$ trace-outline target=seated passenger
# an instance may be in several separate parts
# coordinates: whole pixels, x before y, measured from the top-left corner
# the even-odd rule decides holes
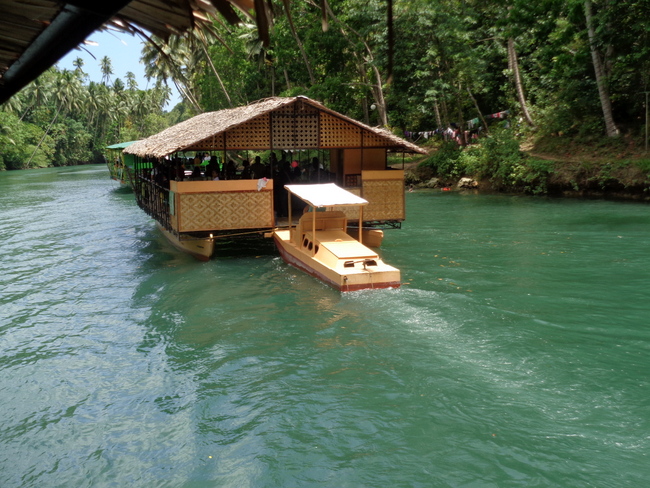
[[[248,160],[244,160],[242,164],[243,168],[240,176],[242,180],[243,179],[251,179],[252,174],[251,173],[250,164]]]
[[[225,168],[225,179],[230,180],[235,179],[236,169],[235,164],[232,160],[228,160],[228,161]]]
[[[201,168],[200,166],[195,166],[192,173],[191,178],[191,179],[195,181],[200,180],[202,179]]]
[[[251,170],[253,179],[259,179],[265,176],[265,168],[263,164],[262,165],[260,156],[256,156],[255,159],[254,163],[251,165],[250,170]]]

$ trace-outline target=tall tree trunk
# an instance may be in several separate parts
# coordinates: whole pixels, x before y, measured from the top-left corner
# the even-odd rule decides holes
[[[312,86],[316,84],[313,72],[307,56],[302,43],[295,28],[291,14],[290,9],[290,4],[289,0],[283,0],[283,5],[286,12],[290,28],[291,31],[303,58],[304,63],[307,69],[310,80]]]
[[[204,113],[199,103],[188,87],[183,83],[178,83],[175,78],[172,78],[172,81],[181,95],[192,104],[198,114]]]
[[[441,101],[442,114],[442,118],[443,126],[445,127],[449,127],[450,123],[449,112],[446,101],[444,98]]]
[[[373,65],[372,69],[375,75],[376,83],[372,85],[372,92],[373,92],[377,107],[380,124],[383,128],[388,126],[387,109],[382,86],[382,82],[381,75],[378,68]]]
[[[364,122],[366,125],[370,125],[369,114],[368,101],[366,96],[364,96],[362,100],[362,104],[364,116]]]
[[[469,95],[469,96],[472,101],[480,119],[482,122],[486,134],[489,133],[487,123],[480,110],[478,104],[469,87],[467,87],[467,91]]]
[[[36,104],[32,104],[26,109],[20,117],[19,120],[19,122],[22,122],[24,118],[27,114],[35,105]]]
[[[457,112],[457,122],[459,125],[459,130],[460,128],[462,131],[464,119],[463,108],[464,97],[462,88],[462,84],[459,80],[457,90],[456,104]]]
[[[387,42],[388,46],[387,55],[388,59],[387,66],[387,84],[391,84],[393,79],[393,69],[394,47],[395,42],[394,37],[393,14],[393,0],[387,0]]]
[[[54,117],[48,126],[46,130],[29,159],[25,167],[25,169],[29,168],[32,160],[38,150],[58,117],[61,110],[63,106],[63,101],[61,101]]]
[[[216,77],[227,100],[230,108],[232,106],[232,102],[228,92],[214,64],[206,47],[205,43],[202,43],[202,48],[205,55],[210,65],[212,70]]]
[[[288,72],[286,68],[283,69],[286,85],[287,89],[291,89],[291,83],[289,77]]]
[[[526,121],[531,127],[535,127],[534,123],[528,109],[525,97],[519,69],[517,53],[516,52],[513,38],[512,37],[508,39],[507,47],[508,53],[508,61],[509,69],[513,72],[515,88],[522,112]]]
[[[369,45],[361,34],[337,18],[328,3],[326,5],[327,11],[332,20],[340,24],[340,30],[343,36],[349,43],[352,48],[354,44],[350,39],[346,30],[353,32],[363,44],[367,54],[367,58],[361,56],[352,49],[352,54],[355,58],[358,71],[363,84],[367,83],[370,87],[378,112],[380,125],[385,127],[388,126],[387,111],[384,94],[383,82],[378,68],[371,63],[374,59],[374,55]],[[375,83],[370,83],[366,74],[366,67],[370,68],[375,76]]]
[[[442,127],[442,121],[439,108],[437,100],[434,100],[434,110],[436,118],[437,127],[439,128]]]
[[[592,4],[591,0],[586,0],[584,4],[585,15],[587,27],[589,42],[599,95],[605,123],[607,136],[612,137],[618,136],[620,132],[615,123],[613,117],[610,98],[607,88],[607,82],[602,61],[596,48],[595,37],[595,29],[593,23]]]

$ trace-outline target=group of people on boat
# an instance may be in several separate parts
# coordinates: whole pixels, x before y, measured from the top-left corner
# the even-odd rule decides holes
[[[288,184],[307,183],[326,183],[334,181],[334,175],[325,169],[318,157],[312,157],[310,161],[300,162],[296,160],[290,161],[286,152],[281,152],[279,160],[275,152],[270,151],[267,161],[263,161],[259,155],[255,157],[251,165],[248,159],[243,159],[240,167],[230,158],[224,165],[219,157],[198,154],[193,158],[187,159],[178,157],[172,159],[153,162],[151,177],[156,184],[165,189],[169,189],[170,180],[183,181],[202,181],[248,179],[260,180],[265,178],[274,180],[274,205],[279,216],[286,216],[288,212],[287,190],[283,187]]]
[[[277,179],[282,185],[291,183],[310,182],[324,183],[332,181],[333,177],[331,173],[325,170],[322,164],[316,156],[309,162],[289,161],[284,151],[279,160],[272,150],[267,161],[263,162],[260,156],[255,156],[252,165],[247,158],[241,161],[241,168],[237,165],[233,159],[228,159],[224,165],[219,157],[206,155],[202,157],[198,155],[194,158],[175,158],[155,164],[154,174],[160,177],[156,180],[197,181],[248,179],[258,179],[262,178]]]

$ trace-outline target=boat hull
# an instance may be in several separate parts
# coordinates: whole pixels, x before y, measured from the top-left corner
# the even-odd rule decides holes
[[[275,231],[273,235],[274,241],[282,258],[286,263],[299,269],[333,287],[343,292],[371,289],[399,288],[401,284],[400,270],[381,263],[379,270],[361,269],[349,269],[342,272],[327,266],[303,251],[290,241],[290,231]]]
[[[181,240],[175,235],[165,229],[157,222],[157,226],[163,234],[170,242],[176,248],[186,253],[191,255],[197,259],[203,261],[208,261],[211,257],[214,251],[214,239],[210,238]]]

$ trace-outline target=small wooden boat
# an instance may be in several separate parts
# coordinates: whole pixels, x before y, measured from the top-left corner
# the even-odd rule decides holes
[[[363,206],[369,204],[366,200],[332,183],[307,185],[285,185],[291,200],[291,195],[295,195],[313,208],[302,216],[295,227],[291,226],[287,229],[276,229],[273,233],[273,238],[284,261],[302,270],[341,291],[350,291],[379,288],[398,288],[401,283],[399,270],[383,262],[377,253],[350,236],[347,232],[347,217],[342,209],[348,207],[358,207],[360,213]],[[288,222],[292,222],[291,215]]]

